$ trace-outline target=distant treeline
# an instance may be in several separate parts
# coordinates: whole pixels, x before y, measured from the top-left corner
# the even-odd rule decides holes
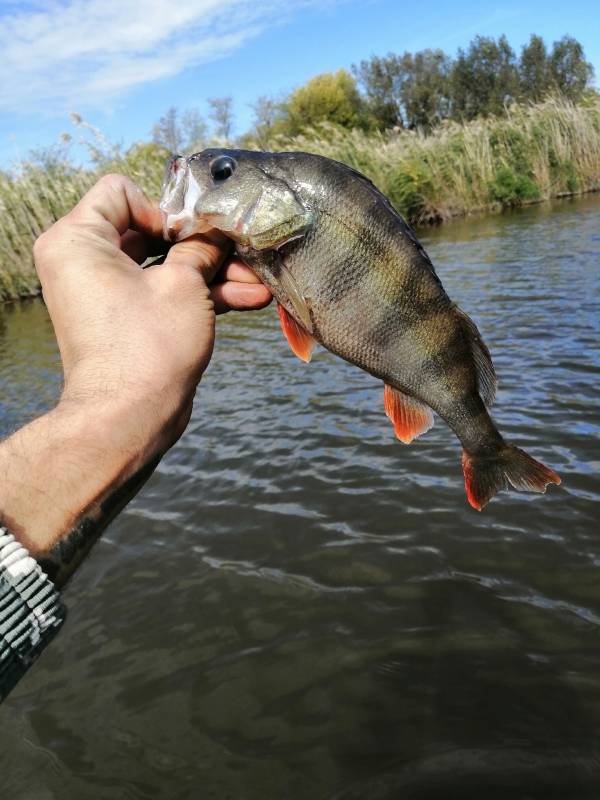
[[[572,37],[565,36],[548,47],[540,36],[533,34],[518,56],[504,35],[495,39],[477,35],[465,50],[459,49],[454,58],[439,49],[372,57],[346,70],[318,75],[286,96],[279,98],[261,96],[253,103],[254,117],[252,129],[236,140],[240,144],[266,146],[275,138],[298,136],[325,124],[369,132],[419,128],[427,132],[446,119],[464,122],[480,117],[500,114],[512,103],[538,102],[549,94],[558,95],[576,103],[592,91],[593,67],[586,59],[582,45]],[[198,149],[209,140],[231,141],[234,118],[232,98],[209,98],[211,127],[195,108],[180,115],[173,107],[157,122],[152,131],[153,140],[169,150],[182,152]]]
[[[418,126],[430,127],[447,118],[464,121],[501,112],[507,104],[514,102],[537,102],[549,93],[558,93],[575,102],[580,100],[593,78],[593,67],[585,58],[582,45],[573,38],[565,36],[548,49],[541,36],[533,34],[518,58],[504,35],[498,39],[476,36],[466,50],[459,49],[454,59],[438,49],[372,58],[353,67],[353,72],[363,90],[368,110],[382,129],[395,126],[413,128]]]

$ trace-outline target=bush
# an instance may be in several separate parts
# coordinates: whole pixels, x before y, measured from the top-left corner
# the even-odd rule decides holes
[[[504,166],[498,169],[494,179],[489,184],[490,201],[499,203],[503,206],[516,206],[524,203],[538,200],[540,196],[539,190],[531,178],[526,175],[518,174],[508,167]]]

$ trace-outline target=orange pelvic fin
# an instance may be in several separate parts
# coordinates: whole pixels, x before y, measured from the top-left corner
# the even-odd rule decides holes
[[[312,335],[307,332],[289,313],[285,308],[278,303],[277,308],[280,320],[282,330],[292,350],[299,358],[305,362],[310,362],[313,350],[316,343]]]
[[[430,408],[420,401],[405,394],[388,384],[384,384],[384,406],[386,414],[394,424],[394,428],[397,439],[408,445],[413,439],[426,432],[433,426],[433,414]]]

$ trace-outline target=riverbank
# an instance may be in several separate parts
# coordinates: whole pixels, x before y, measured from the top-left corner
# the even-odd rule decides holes
[[[445,123],[428,136],[418,131],[401,131],[384,134],[371,134],[328,127],[310,136],[272,140],[266,144],[272,149],[316,152],[344,162],[364,173],[389,197],[399,211],[414,224],[434,223],[475,212],[490,211],[600,190],[600,100],[577,106],[560,99],[549,99],[537,105],[512,107],[501,117],[482,118],[465,124]],[[23,164],[16,178],[0,172],[0,301],[34,294],[39,290],[30,252],[36,236],[70,209],[102,172],[116,170],[132,176],[153,198],[158,196],[166,155],[164,149],[152,144],[136,145],[121,157],[104,158],[97,170],[84,169],[59,161],[47,165]]]

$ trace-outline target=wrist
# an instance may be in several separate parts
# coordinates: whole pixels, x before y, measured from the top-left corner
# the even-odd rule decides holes
[[[92,519],[100,515],[102,503],[119,487],[123,485],[145,465],[160,456],[162,443],[156,425],[148,423],[147,414],[137,414],[134,407],[65,398],[54,409],[21,430],[0,445],[0,475],[6,476],[0,494],[0,513],[15,535],[36,558],[44,554],[65,534],[75,528],[83,518]]]
[[[171,376],[165,374],[129,381],[114,376],[103,378],[99,370],[94,370],[92,377],[81,369],[69,373],[59,402],[54,411],[57,415],[68,417],[73,414],[82,419],[86,428],[95,425],[102,430],[120,447],[150,457],[166,451],[181,435],[187,423],[197,382],[185,386]]]

